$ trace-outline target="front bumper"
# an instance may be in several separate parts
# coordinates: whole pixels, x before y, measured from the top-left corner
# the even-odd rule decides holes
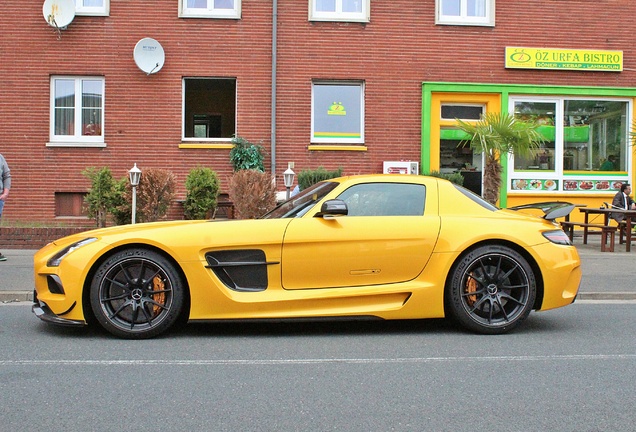
[[[46,322],[54,324],[63,326],[78,327],[82,327],[87,324],[83,321],[66,319],[59,316],[53,313],[49,307],[42,301],[36,300],[32,307],[32,311],[37,317]],[[75,306],[75,303],[72,305]]]

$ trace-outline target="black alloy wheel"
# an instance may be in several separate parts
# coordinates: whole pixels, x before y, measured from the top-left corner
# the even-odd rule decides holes
[[[118,252],[101,264],[94,276],[91,284],[90,299],[91,307],[99,323],[109,332],[120,337],[130,339],[140,339],[154,337],[169,329],[178,319],[182,311],[184,295],[184,288],[182,280],[173,264],[163,256],[153,251],[138,248]]]
[[[509,247],[493,245],[479,247],[460,258],[453,268],[447,293],[448,304],[453,318],[469,330],[485,334],[501,334],[516,328],[529,314],[533,307],[536,295],[536,279],[533,271],[525,258]]]

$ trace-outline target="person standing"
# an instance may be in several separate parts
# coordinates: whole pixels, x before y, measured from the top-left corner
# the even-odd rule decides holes
[[[10,170],[6,161],[4,157],[0,153],[0,220],[2,217],[3,210],[6,199],[9,195],[9,191],[11,187],[11,177]],[[0,261],[6,261],[6,257],[0,252]]]

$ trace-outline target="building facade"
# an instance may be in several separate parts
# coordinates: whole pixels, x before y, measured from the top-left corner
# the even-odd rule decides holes
[[[0,150],[12,169],[13,189],[3,217],[9,220],[85,223],[80,202],[90,183],[82,172],[91,167],[109,167],[119,179],[132,167],[169,169],[177,176],[177,199],[185,197],[185,179],[190,169],[204,165],[218,172],[224,192],[232,171],[228,155],[235,135],[264,146],[267,165],[283,191],[282,173],[292,161],[295,170],[342,167],[345,174],[384,172],[386,161],[414,161],[420,173],[460,171],[471,189],[480,192],[482,156],[457,146],[463,137],[454,126],[456,118],[474,121],[484,112],[508,111],[540,123],[547,143],[535,155],[504,159],[504,182],[500,206],[559,199],[593,206],[609,200],[620,183],[634,180],[634,151],[630,144],[636,78],[633,39],[635,4],[627,1],[568,1],[538,0],[530,2],[483,0],[166,0],[47,0],[42,3],[7,0],[3,4],[13,26],[0,40]]]

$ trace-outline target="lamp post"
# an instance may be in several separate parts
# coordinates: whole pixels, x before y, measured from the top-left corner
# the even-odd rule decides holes
[[[283,173],[285,188],[286,186],[286,199],[289,200],[290,196],[290,188],[292,187],[294,179],[295,174],[291,167],[287,167],[289,168]]]
[[[142,172],[135,163],[133,168],[128,171],[129,175],[130,182],[132,189],[132,224],[136,224],[136,187],[139,185]]]

